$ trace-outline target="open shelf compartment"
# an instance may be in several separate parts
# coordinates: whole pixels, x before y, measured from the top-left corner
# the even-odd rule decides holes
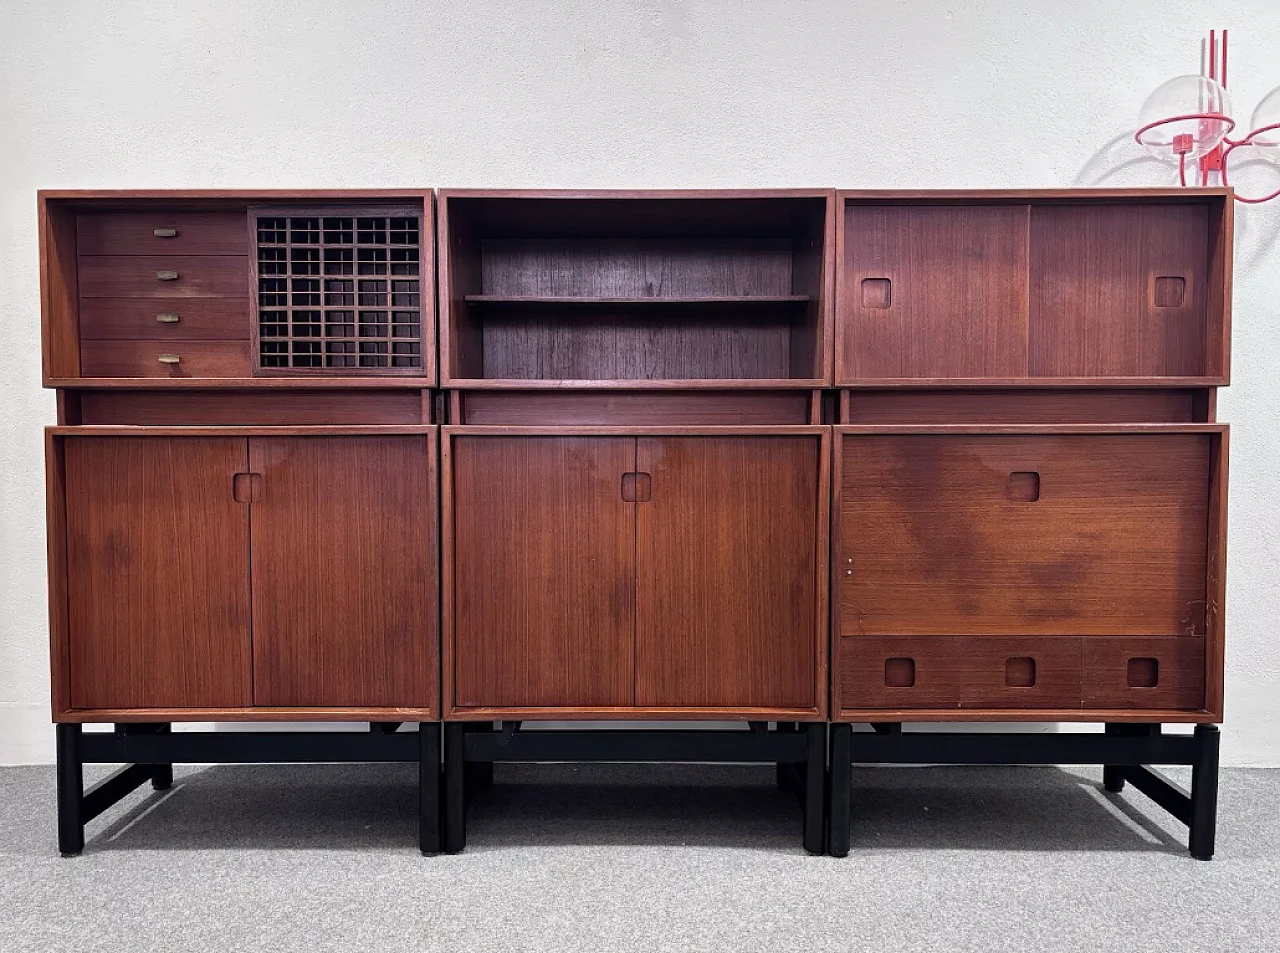
[[[441,192],[442,367],[447,385],[540,387],[619,386],[652,387],[703,381],[759,387],[820,385],[829,381],[829,316],[831,192],[811,191],[708,193],[652,192]]]

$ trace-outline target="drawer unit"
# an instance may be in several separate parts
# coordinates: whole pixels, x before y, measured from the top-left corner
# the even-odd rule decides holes
[[[137,297],[112,298],[84,298],[80,304],[80,337],[85,341],[128,340],[178,341],[248,339],[250,303],[247,298]]]
[[[167,378],[192,378],[247,377],[251,371],[248,341],[212,341],[101,340],[83,342],[81,364],[84,375],[95,377]]]
[[[246,216],[241,212],[187,212],[144,211],[84,213],[77,216],[77,250],[80,255],[91,256],[143,255],[248,255],[249,237]]]
[[[1216,657],[1221,635],[1221,496],[1225,465],[1225,428],[1221,425],[1170,425],[955,427],[837,427],[834,524],[835,695],[844,714],[862,710],[955,711],[1151,709],[1197,711],[1206,707],[1210,684],[1222,678]]]
[[[81,256],[79,263],[80,298],[103,297],[134,297],[159,298],[225,296],[248,301],[249,275],[247,260],[242,256],[208,256],[106,255],[102,256]]]

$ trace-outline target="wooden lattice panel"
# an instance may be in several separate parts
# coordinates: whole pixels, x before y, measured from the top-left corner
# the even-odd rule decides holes
[[[424,366],[421,288],[423,260],[422,212],[418,208],[363,207],[301,208],[255,208],[250,210],[255,290],[255,369],[258,374],[422,374]]]

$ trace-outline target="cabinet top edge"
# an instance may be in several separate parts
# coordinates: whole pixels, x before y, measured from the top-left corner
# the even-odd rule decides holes
[[[988,201],[996,202],[1077,201],[1140,201],[1160,200],[1194,202],[1217,198],[1224,199],[1233,195],[1233,189],[1228,187],[1175,187],[1106,188],[987,189],[857,190],[838,190],[836,199],[843,203],[897,201],[941,202]]]
[[[436,193],[440,199],[458,198],[541,199],[782,199],[808,198],[831,199],[837,194],[834,188],[817,187],[813,188],[765,188],[677,189],[647,188],[643,189],[569,188],[439,188]]]
[[[954,424],[837,424],[832,426],[836,435],[969,435],[1102,434],[1161,434],[1178,433],[1201,434],[1227,434],[1230,425],[1223,422],[1180,422],[1170,423],[1154,422],[1150,423],[1060,423],[988,424],[976,423]]]

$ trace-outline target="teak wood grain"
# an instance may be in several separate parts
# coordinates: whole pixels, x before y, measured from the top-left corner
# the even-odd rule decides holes
[[[842,472],[838,565],[840,634],[891,635],[959,634],[1198,635],[1205,633],[1206,538],[1211,436],[1204,433],[1130,433],[1103,434],[844,434],[839,444]]]
[[[635,626],[635,507],[621,498],[622,474],[635,470],[635,439],[605,436],[476,436],[459,433],[448,440],[446,462],[447,589],[453,610],[446,624],[453,708],[615,706],[632,704]]]
[[[120,339],[179,341],[196,340],[249,340],[249,302],[246,297],[215,298],[165,297],[85,298],[80,301],[80,331],[84,343]]]
[[[166,438],[120,436],[84,438],[64,435],[70,706],[82,709],[232,707],[250,704],[249,514],[232,496],[233,475],[247,467],[247,440],[229,436]]]
[[[698,425],[753,425],[822,423],[812,412],[813,391],[663,391],[607,391],[453,391],[459,402],[452,423],[473,425],[618,426],[653,424]]]
[[[82,342],[81,369],[87,375],[127,379],[150,378],[163,380],[223,378],[240,378],[248,375],[251,369],[248,341],[219,341],[197,340],[180,341],[147,339],[143,340],[103,340]]]
[[[423,418],[422,392],[414,390],[344,390],[325,389],[260,391],[244,390],[210,394],[206,391],[117,390],[107,389],[66,392],[79,395],[79,424],[96,425],[180,426],[185,425],[278,425],[285,422],[295,425],[395,425],[432,423],[430,412]]]
[[[1018,424],[1206,422],[1213,419],[1204,403],[1206,389],[1025,389],[1009,390],[969,389],[841,390],[838,422],[862,425],[1011,423]]]
[[[1138,206],[1057,206],[1032,208],[1030,221],[1029,370],[1032,375],[1049,377],[1170,376],[1206,374],[1206,289],[1208,257],[1208,214],[1204,205],[1152,205]],[[1160,303],[1156,284],[1163,278],[1184,282],[1178,304]]]
[[[434,708],[436,702],[438,619],[438,546],[436,528],[436,455],[433,435],[249,438],[248,473],[260,476],[260,493],[250,502],[253,596],[254,705],[273,707]]]
[[[643,706],[819,708],[816,685],[819,569],[816,542],[820,527],[819,473],[824,457],[821,437],[639,437],[635,470],[651,476],[651,499],[637,504],[636,705]]]
[[[81,255],[78,263],[80,298],[99,297],[177,298],[223,296],[245,301],[249,295],[249,267],[245,256],[175,256]],[[161,274],[177,274],[174,278],[167,280],[160,278]]]
[[[1068,708],[1081,706],[1081,638],[1061,637],[1002,637],[906,636],[842,638],[840,682],[838,708],[930,709],[934,710]]]
[[[1023,206],[928,206],[849,205],[844,212],[845,241],[839,292],[840,322],[839,378],[920,378],[1009,377],[1025,374],[1027,341],[1027,208]]]
[[[152,210],[143,212],[108,212],[82,213],[77,216],[78,253],[84,255],[249,255],[249,248],[245,234],[243,212],[193,212]]]

